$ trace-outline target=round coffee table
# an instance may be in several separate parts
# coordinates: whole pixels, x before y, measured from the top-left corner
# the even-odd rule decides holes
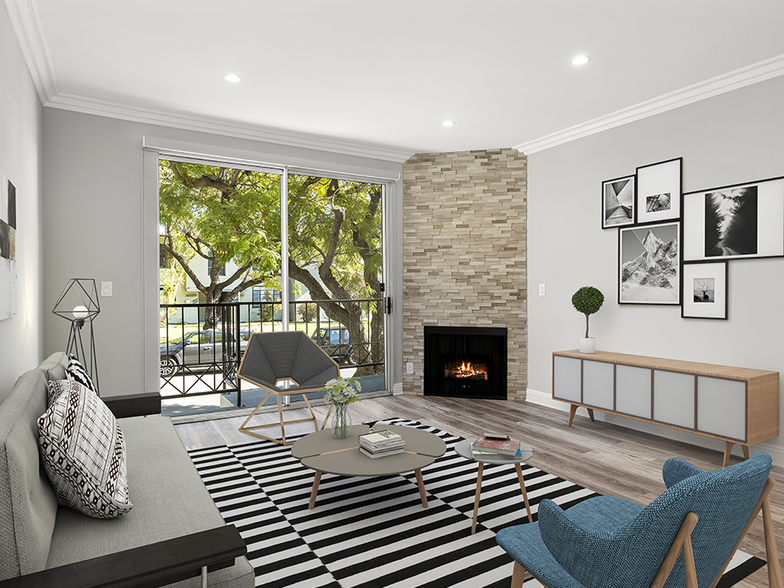
[[[374,427],[373,431],[391,430],[400,435],[405,441],[405,453],[374,459],[367,457],[359,451],[358,435],[369,433],[369,425],[353,425],[348,437],[344,439],[333,439],[331,429],[326,429],[307,435],[293,444],[291,453],[294,458],[299,459],[304,466],[315,471],[314,481],[308,508],[314,508],[320,480],[323,473],[327,473],[348,476],[389,476],[411,471],[415,473],[423,507],[428,507],[421,470],[446,452],[446,445],[440,437],[428,432],[409,427],[379,424]]]
[[[517,475],[528,516],[529,522],[533,522],[532,516],[527,495],[522,469],[520,464],[525,462],[533,456],[533,451],[531,447],[521,443],[520,448],[523,454],[519,456],[510,456],[474,455],[472,449],[473,439],[459,441],[455,447],[455,451],[461,456],[471,461],[479,462],[473,516],[473,520],[471,533],[474,534],[476,530],[482,478],[484,464],[514,464],[516,469]]]

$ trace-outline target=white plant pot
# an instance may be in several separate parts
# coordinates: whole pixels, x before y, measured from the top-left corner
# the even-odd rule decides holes
[[[596,350],[595,339],[594,337],[587,337],[589,338],[581,337],[580,340],[579,351],[582,353],[595,353]]]

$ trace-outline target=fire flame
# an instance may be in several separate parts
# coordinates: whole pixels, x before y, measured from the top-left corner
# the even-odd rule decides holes
[[[476,366],[471,362],[467,362],[463,360],[459,365],[455,364],[453,367],[446,367],[447,376],[457,378],[466,378],[487,380],[487,368],[485,364],[477,364]]]

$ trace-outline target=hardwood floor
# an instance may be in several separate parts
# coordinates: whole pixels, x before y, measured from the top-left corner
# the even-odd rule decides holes
[[[351,405],[350,412],[354,423],[396,416],[414,419],[464,437],[476,437],[487,431],[503,431],[531,446],[535,450],[530,464],[603,494],[619,496],[645,505],[666,489],[661,476],[662,464],[670,457],[680,457],[703,469],[714,469],[722,465],[722,453],[598,421],[592,424],[586,416],[577,416],[572,427],[567,427],[568,413],[530,403],[414,396],[370,398]],[[177,424],[177,431],[187,448],[250,442],[255,438],[237,431],[245,416]],[[771,508],[780,559],[784,542],[784,468],[774,467],[771,475],[778,482],[771,496]],[[762,519],[759,514],[741,547],[742,551],[766,559]],[[768,586],[767,567],[763,568],[736,586],[740,588],[760,588]],[[256,416],[253,424],[275,421],[278,413],[267,413]],[[299,425],[303,432],[310,432],[313,426],[309,423],[287,427],[287,435],[296,433]],[[320,419],[326,414],[327,407],[313,407]],[[287,413],[287,419],[301,418],[294,415],[304,411]],[[262,431],[272,436],[273,427]],[[733,457],[731,464],[739,460]]]

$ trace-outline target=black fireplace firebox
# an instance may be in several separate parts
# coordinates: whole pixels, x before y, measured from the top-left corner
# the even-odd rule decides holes
[[[432,327],[424,326],[424,395],[468,398],[507,399],[507,329],[492,327]]]

